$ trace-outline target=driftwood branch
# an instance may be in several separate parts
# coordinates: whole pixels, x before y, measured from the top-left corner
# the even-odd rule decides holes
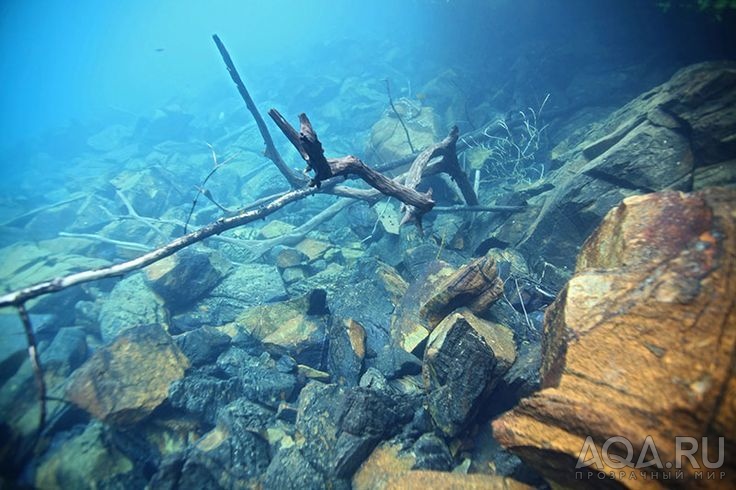
[[[225,46],[217,35],[213,35],[213,39],[221,55],[229,73],[239,92],[256,123],[266,146],[264,155],[271,160],[293,188],[303,187],[306,183],[306,179],[302,176],[290,168],[283,160],[276,148],[272,138],[265,123],[240,76]]]
[[[382,194],[394,197],[407,205],[412,207],[418,215],[428,212],[435,205],[430,195],[420,193],[410,186],[401,184],[372,169],[356,157],[351,155],[335,159],[327,159],[324,155],[324,150],[307,116],[303,114],[299,115],[300,125],[299,133],[276,109],[270,109],[269,114],[277,125],[294,146],[307,163],[307,169],[316,172],[311,185],[318,187],[325,178],[339,176],[356,175]],[[418,174],[421,178],[421,169]]]
[[[315,188],[306,188],[292,191],[257,209],[241,212],[231,217],[222,218],[186,235],[180,237],[159,248],[128,261],[103,268],[84,271],[46,281],[0,296],[0,307],[14,306],[21,307],[27,300],[46,294],[63,290],[75,285],[121,275],[144,267],[160,260],[188,246],[212,236],[262,218],[271,214],[286,205],[316,192]]]

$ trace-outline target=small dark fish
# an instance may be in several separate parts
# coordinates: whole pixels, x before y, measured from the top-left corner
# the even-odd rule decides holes
[[[165,48],[156,48],[155,51],[157,52],[161,52],[165,51]]]

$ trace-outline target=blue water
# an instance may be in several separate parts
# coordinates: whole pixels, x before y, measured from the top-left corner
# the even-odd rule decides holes
[[[565,138],[601,119],[693,62],[736,59],[734,10],[701,10],[720,2],[637,0],[131,0],[0,0],[0,294],[56,274],[123,261],[181,236],[194,196],[199,199],[188,230],[215,220],[224,214],[196,192],[215,163],[225,163],[205,186],[222,205],[232,210],[264,196],[290,189],[263,154],[263,140],[229,76],[211,36],[222,38],[288,166],[301,170],[305,164],[265,114],[274,107],[294,124],[302,111],[310,116],[329,156],[356,155],[372,166],[384,163],[371,138],[379,122],[393,117],[386,86],[402,111],[435,110],[438,124],[432,141],[443,139],[454,124],[462,135],[520,117],[533,123],[539,152],[515,170],[517,181],[507,180],[508,165],[471,173],[483,203],[513,205],[549,188],[536,188],[521,199],[512,185],[538,183],[566,162],[554,162],[549,151]],[[453,219],[474,232],[485,226],[513,228],[512,219],[428,215],[426,236],[395,234],[379,243],[377,211],[362,204],[329,220],[316,230],[333,250],[302,268],[314,276],[336,262],[345,276],[373,273],[373,261],[356,273],[358,257],[391,263],[410,281],[416,278],[411,266],[399,265],[411,239],[426,246],[427,261],[439,257],[457,265],[498,245],[484,235],[451,238]],[[28,307],[42,346],[65,360],[56,384],[110,339],[100,329],[101,308],[124,309],[126,293],[112,294],[119,277],[72,289]],[[16,430],[18,406],[35,407],[35,392],[16,311],[0,309],[0,391],[0,410],[3,431]],[[250,306],[298,296],[275,266],[275,251],[266,250],[251,261],[273,273],[251,279],[249,258],[238,247],[209,239],[207,253],[222,252],[229,266],[247,279],[227,292]],[[262,239],[257,230],[276,219],[297,227],[337,200],[334,196],[317,196],[301,201],[225,238],[244,241]],[[179,331],[228,323],[213,310],[204,292],[195,304],[165,312],[150,322],[170,321]],[[10,469],[0,460],[0,488],[7,475],[32,483],[36,459]],[[362,306],[379,304],[384,337],[368,338],[368,345],[385,341],[393,304],[372,297]],[[439,206],[460,202],[444,185],[432,189]],[[76,344],[48,347],[64,328],[73,326]],[[58,444],[68,426],[84,427],[73,412],[69,420],[57,421]],[[546,304],[529,313],[538,325]],[[465,147],[482,147],[481,143],[460,138]],[[367,313],[356,307],[345,318]],[[66,259],[74,262],[68,269],[58,268]],[[466,166],[470,151],[460,158]]]
[[[445,69],[455,69],[476,83],[466,91],[477,92],[507,82],[510,69],[522,59],[538,68],[536,78],[512,81],[527,84],[538,96],[568,82],[579,71],[595,65],[604,71],[634,60],[668,62],[673,66],[706,57],[720,57],[729,47],[720,35],[728,26],[707,24],[690,12],[665,15],[649,1],[611,1],[399,0],[355,1],[349,0],[273,1],[156,1],[131,0],[126,2],[6,0],[0,5],[0,143],[3,157],[0,184],[6,192],[19,190],[6,184],[18,181],[18,172],[36,174],[34,178],[70,165],[69,159],[85,149],[85,138],[110,124],[152,114],[156,109],[175,103],[194,116],[204,116],[223,107],[234,109],[239,103],[210,37],[215,32],[225,41],[258,103],[294,103],[285,108],[293,116],[325,101],[306,98],[294,102],[295,94],[319,92],[325,77],[342,78],[355,75],[368,83],[390,77],[397,95],[405,95]],[[30,162],[38,150],[53,155],[46,164]],[[328,121],[337,137],[346,121]],[[559,49],[573,50],[564,57],[551,56]],[[478,100],[484,93],[468,94]]]

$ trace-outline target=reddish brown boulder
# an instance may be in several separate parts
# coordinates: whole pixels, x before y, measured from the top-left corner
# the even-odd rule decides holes
[[[666,192],[628,198],[606,216],[602,224],[585,243],[578,259],[576,273],[546,314],[541,390],[493,423],[496,438],[553,482],[566,486],[622,486],[634,488],[670,486],[736,487],[736,307],[736,190],[713,188],[695,193]],[[630,440],[633,452],[629,459],[624,441],[613,446],[624,458],[633,460],[633,465],[621,467],[613,458],[606,460],[602,445],[614,435]],[[677,449],[676,436],[693,437],[698,444],[692,462]],[[588,467],[575,469],[587,437],[594,443],[582,456]],[[707,446],[707,459],[718,468],[705,467],[703,446]],[[653,463],[646,467],[635,467],[638,461]],[[719,450],[719,437],[723,438],[724,450]],[[689,443],[681,441],[680,448],[689,449]]]

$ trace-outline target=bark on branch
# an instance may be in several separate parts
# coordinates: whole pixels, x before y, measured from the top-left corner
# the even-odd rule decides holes
[[[419,216],[431,210],[434,205],[431,195],[416,191],[414,186],[403,185],[372,169],[355,156],[350,155],[340,158],[326,159],[322,145],[306,114],[299,114],[300,128],[299,132],[275,109],[270,109],[269,114],[280,129],[298,151],[307,164],[307,171],[312,170],[315,174],[309,186],[320,187],[322,181],[332,177],[354,175],[360,178],[382,194],[394,197],[413,209],[415,214]],[[415,171],[420,178],[426,163]],[[417,160],[410,168],[414,169],[417,164]]]
[[[265,123],[240,76],[227,50],[217,34],[214,34],[213,39],[223,59],[231,78],[235,84],[248,109],[256,122],[257,126],[266,146],[264,155],[271,160],[293,188],[303,187],[306,182],[305,178],[290,168],[283,160],[276,148]]]

